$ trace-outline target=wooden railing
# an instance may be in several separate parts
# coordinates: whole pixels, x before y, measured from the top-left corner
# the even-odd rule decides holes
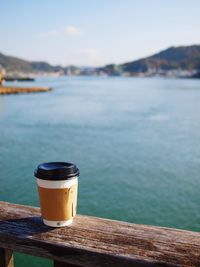
[[[56,267],[66,266],[70,267],[81,266],[94,267],[107,266],[111,267],[148,266],[160,266],[171,267],[178,266],[182,267],[187,266],[200,266],[200,233],[166,228],[132,224],[128,223],[86,216],[78,215],[71,226],[62,228],[53,228],[45,226],[42,222],[39,209],[34,207],[18,205],[4,202],[0,202],[0,267],[9,267],[13,266],[13,259],[12,252],[14,251],[52,259]]]

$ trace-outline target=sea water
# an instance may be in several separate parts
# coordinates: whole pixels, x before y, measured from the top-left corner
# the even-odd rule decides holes
[[[0,96],[0,200],[28,205],[39,206],[36,183],[33,173],[34,169],[39,163],[51,161],[70,161],[76,163],[80,170],[78,208],[78,213],[126,221],[134,223],[172,227],[200,231],[200,84],[200,80],[186,79],[100,77],[44,77],[38,79],[34,82],[13,84],[27,86],[48,86],[53,88],[52,92]],[[18,267],[33,266],[51,266],[50,262],[33,257],[16,254],[16,263]]]

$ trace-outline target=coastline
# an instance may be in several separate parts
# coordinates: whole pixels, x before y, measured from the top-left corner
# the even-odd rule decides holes
[[[52,90],[52,88],[46,87],[21,87],[5,86],[0,86],[0,95],[9,94],[13,94],[30,93],[43,92],[47,92]]]

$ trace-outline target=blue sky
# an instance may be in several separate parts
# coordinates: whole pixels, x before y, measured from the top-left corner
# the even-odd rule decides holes
[[[1,31],[0,52],[30,60],[44,60],[53,64],[70,65],[68,64],[81,65],[91,65],[95,66],[110,63],[121,63],[141,58],[171,46],[200,44],[200,0],[90,0],[0,0],[0,19]]]

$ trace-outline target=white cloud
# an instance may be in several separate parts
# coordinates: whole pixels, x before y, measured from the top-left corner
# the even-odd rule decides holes
[[[64,52],[62,51],[58,51],[57,56],[58,58],[58,54],[61,59],[58,63],[58,64],[62,64],[64,66],[70,65],[83,66],[87,67],[88,66],[101,66],[105,64],[105,62],[109,62],[108,58],[106,58],[103,52],[95,48],[89,48],[85,47],[87,48],[77,50],[71,49]]]
[[[85,48],[87,49],[83,50],[83,53],[87,56],[89,60],[94,61],[99,61],[100,58],[101,60],[101,55],[100,51],[94,48]]]
[[[57,36],[61,33],[59,31],[53,30],[49,32],[49,35],[53,36]]]
[[[40,36],[46,37],[49,36],[77,36],[81,35],[83,32],[83,30],[77,27],[70,25],[62,29],[58,30],[52,30],[48,32],[40,34]]]
[[[78,64],[99,65],[104,64],[105,60],[105,59],[102,53],[98,49],[94,48],[88,48],[81,50],[77,52],[77,56],[79,57],[80,63]]]
[[[80,28],[73,26],[70,25],[68,26],[64,29],[64,34],[68,36],[76,36],[81,34],[82,32],[82,30]]]

